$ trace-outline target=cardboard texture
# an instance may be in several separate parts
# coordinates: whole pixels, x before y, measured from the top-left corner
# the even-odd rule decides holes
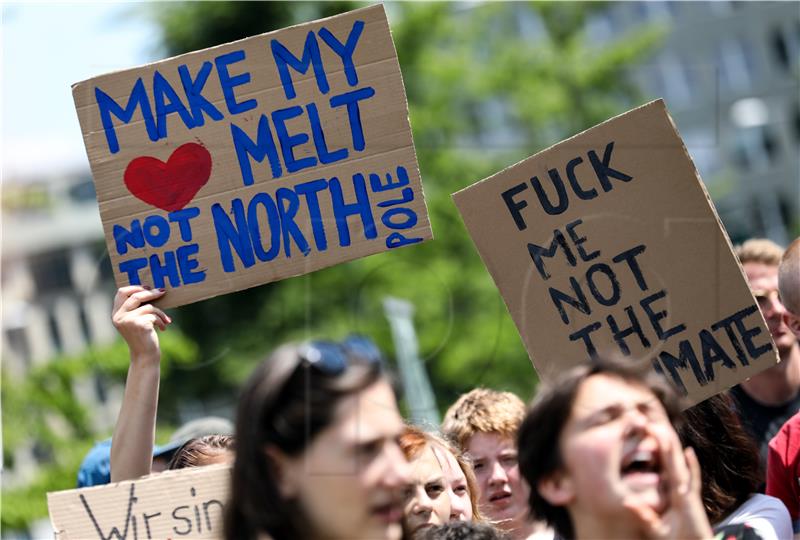
[[[546,380],[591,357],[591,353],[646,359],[695,404],[775,364],[778,359],[768,331],[710,199],[661,99],[604,122],[452,195],[473,240],[504,299],[539,375]]]
[[[73,94],[94,179],[110,258],[118,286],[138,283],[170,290],[158,306],[176,306],[323,268],[334,264],[432,238],[408,118],[408,111],[401,74],[384,9],[379,5],[192,53],[133,69],[104,75],[73,85]]]
[[[140,479],[102,486],[49,493],[47,495],[50,518],[58,540],[106,540],[114,538],[131,540],[180,538],[184,537],[210,539],[224,538],[222,512],[228,495],[231,472],[230,465],[215,465],[206,467],[170,471]]]

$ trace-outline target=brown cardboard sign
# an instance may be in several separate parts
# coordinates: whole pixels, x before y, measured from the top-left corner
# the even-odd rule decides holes
[[[774,345],[710,199],[661,99],[605,122],[522,161],[453,195],[469,232],[504,299],[539,375],[545,380],[597,354],[645,358],[693,402],[701,401],[777,363]]]
[[[228,497],[231,469],[229,465],[215,465],[206,467],[169,471],[140,479],[95,487],[48,493],[48,507],[52,525],[58,540],[160,539],[185,537],[211,539],[223,538],[222,513]]]
[[[384,9],[380,5],[191,53],[134,69],[104,75],[73,85],[73,94],[94,179],[110,258],[118,286],[141,284],[171,290],[160,306],[176,306],[305,273],[341,262],[432,238],[409,122],[404,86]]]

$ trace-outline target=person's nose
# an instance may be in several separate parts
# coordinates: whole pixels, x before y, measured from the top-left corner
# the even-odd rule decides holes
[[[450,520],[464,520],[467,514],[466,509],[466,501],[460,497],[457,496],[452,492],[450,498],[451,507]]]
[[[631,433],[641,433],[647,430],[647,429],[650,424],[650,420],[646,414],[637,407],[630,407],[625,413],[625,428],[626,434]]]
[[[428,496],[423,486],[416,486],[414,490],[414,499],[411,506],[411,512],[416,515],[428,515],[432,513],[433,507],[432,501]]]
[[[402,451],[397,443],[393,441],[385,445],[385,469],[383,477],[382,475],[384,485],[388,487],[403,487],[408,486],[411,482],[411,467]]]
[[[491,474],[489,478],[489,485],[496,485],[506,483],[508,482],[508,478],[507,473],[505,469],[499,461],[494,461],[491,467]]]
[[[777,294],[772,294],[767,300],[767,301],[762,309],[764,316],[768,318],[782,318],[786,311]]]

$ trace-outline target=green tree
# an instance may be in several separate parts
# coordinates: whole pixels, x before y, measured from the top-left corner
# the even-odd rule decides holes
[[[406,88],[413,132],[432,224],[436,241],[339,265],[326,270],[183,307],[175,313],[180,325],[200,344],[205,357],[222,359],[213,365],[218,374],[207,380],[235,387],[252,368],[253,362],[276,344],[287,339],[324,335],[339,337],[351,330],[372,335],[385,350],[392,351],[389,329],[381,313],[381,298],[389,294],[413,301],[420,346],[441,406],[451,402],[458,394],[478,384],[511,389],[528,398],[537,380],[514,326],[497,291],[467,235],[450,194],[522,158],[628,108],[640,99],[625,77],[625,69],[640,58],[658,38],[657,30],[641,31],[605,47],[595,47],[585,35],[586,19],[607,6],[600,3],[489,3],[471,7],[450,3],[400,3],[387,6]],[[178,53],[271,29],[279,25],[355,7],[352,2],[295,5],[230,3],[165,4],[156,7],[168,53]],[[540,31],[534,35],[524,30],[521,20],[536,22]]]

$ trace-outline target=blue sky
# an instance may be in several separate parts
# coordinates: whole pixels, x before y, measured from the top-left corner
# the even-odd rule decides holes
[[[4,180],[89,169],[71,93],[71,84],[108,72],[131,67],[163,58],[158,49],[159,30],[143,13],[152,6],[142,3],[83,2],[57,3],[11,3],[2,4],[2,111],[0,118],[2,129],[2,153],[0,159]]]

